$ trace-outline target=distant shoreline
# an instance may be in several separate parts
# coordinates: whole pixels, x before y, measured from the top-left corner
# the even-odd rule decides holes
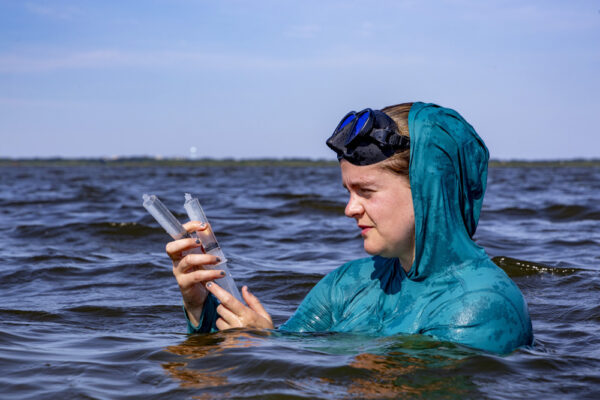
[[[132,157],[120,157],[117,158],[0,158],[0,167],[18,167],[37,166],[41,167],[64,166],[104,166],[127,167],[154,167],[158,166],[173,167],[194,167],[251,166],[309,167],[338,166],[337,161],[304,159],[299,158],[283,159],[198,159],[172,158]],[[570,159],[568,160],[490,160],[489,165],[491,167],[600,167],[600,159]]]

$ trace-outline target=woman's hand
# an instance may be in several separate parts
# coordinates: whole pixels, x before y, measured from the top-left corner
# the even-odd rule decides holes
[[[220,330],[242,327],[265,329],[273,329],[274,327],[270,316],[266,311],[258,299],[248,290],[247,286],[242,287],[242,295],[248,306],[246,306],[239,301],[231,294],[214,282],[210,282],[206,284],[206,289],[212,293],[221,303],[216,310],[220,317],[216,322],[216,326]]]
[[[190,238],[186,238],[170,242],[166,246],[166,251],[173,263],[173,273],[176,279],[183,297],[184,305],[189,318],[193,325],[198,325],[204,303],[208,294],[203,285],[215,279],[221,278],[226,274],[221,270],[207,270],[204,266],[217,264],[221,261],[216,257],[208,254],[185,254],[193,249],[201,247],[201,243],[195,239]],[[208,226],[199,222],[194,221],[184,224],[184,228],[189,232],[205,230]]]

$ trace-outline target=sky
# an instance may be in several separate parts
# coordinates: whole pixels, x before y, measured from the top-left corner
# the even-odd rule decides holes
[[[486,143],[494,160],[600,158],[600,0],[539,0],[354,1],[222,0],[117,0],[0,0],[0,157],[92,157],[143,156],[252,159],[256,158],[293,158],[336,159],[324,143],[342,117],[350,110],[374,109],[409,101],[431,102],[455,109],[472,124]]]

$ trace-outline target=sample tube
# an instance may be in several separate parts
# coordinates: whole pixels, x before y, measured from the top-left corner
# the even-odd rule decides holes
[[[211,227],[207,219],[198,199],[193,197],[188,193],[186,193],[184,207],[191,221],[197,221],[205,223],[208,225],[207,229],[195,232],[200,239],[206,252],[220,258],[223,261],[214,267],[225,271],[225,277],[215,280],[218,284],[242,302],[242,298],[237,288],[227,265],[227,261],[219,245]]]
[[[143,205],[147,210],[165,230],[175,241],[189,236],[186,230],[176,218],[160,200],[154,195],[143,194]]]
[[[204,248],[207,253],[220,257],[221,259],[225,259],[215,236],[203,210],[197,198],[193,198],[189,193],[186,193],[184,207],[191,221],[198,221],[207,224],[208,228],[202,231],[197,231],[196,233],[202,242]]]

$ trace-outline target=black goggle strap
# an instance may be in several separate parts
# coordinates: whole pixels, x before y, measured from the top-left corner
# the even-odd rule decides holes
[[[377,141],[380,145],[391,145],[394,149],[408,148],[409,146],[410,140],[407,136],[403,136],[398,134],[394,131],[387,129],[378,129],[371,132],[370,136]]]

